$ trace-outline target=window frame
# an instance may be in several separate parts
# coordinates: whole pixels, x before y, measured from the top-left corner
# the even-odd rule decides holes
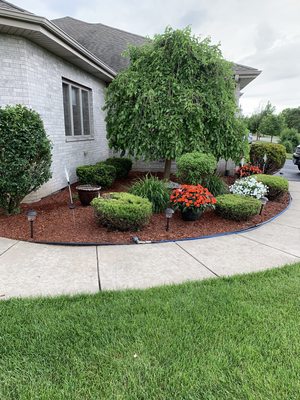
[[[74,82],[65,78],[62,78],[62,84],[63,106],[64,110],[64,92],[63,85],[67,85],[68,89],[68,99],[69,105],[68,103],[70,119],[71,135],[66,135],[66,126],[65,129],[65,139],[67,142],[72,141],[81,141],[94,140],[93,128],[92,97],[92,89],[83,85]],[[79,96],[80,118],[80,127],[81,135],[75,135],[74,132],[73,103],[72,105],[73,94],[72,89],[73,87],[79,89]],[[83,106],[82,97],[82,91],[85,91],[87,94],[88,108],[89,130],[89,134],[84,134]],[[64,111],[64,127],[65,125],[65,109]]]

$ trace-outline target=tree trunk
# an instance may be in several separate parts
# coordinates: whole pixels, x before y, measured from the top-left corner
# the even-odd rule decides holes
[[[273,140],[273,135],[271,135],[271,144]]]
[[[173,162],[169,159],[167,159],[165,160],[164,173],[164,179],[166,180],[170,180],[171,168],[171,162]]]

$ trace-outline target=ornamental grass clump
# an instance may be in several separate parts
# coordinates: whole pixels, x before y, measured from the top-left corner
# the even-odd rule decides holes
[[[114,230],[126,231],[128,230],[135,231],[140,229],[149,222],[152,214],[152,205],[149,200],[132,194],[121,192],[119,193],[115,192],[113,193],[109,193],[98,198],[92,200],[91,204],[95,210],[95,212],[98,222],[109,229]]]
[[[268,191],[268,187],[262,183],[257,181],[254,177],[247,177],[238,180],[232,185],[230,187],[230,191],[231,193],[240,195],[253,197],[257,199],[260,199],[266,195]]]
[[[193,210],[196,212],[201,212],[208,208],[213,208],[216,203],[216,199],[207,189],[200,185],[181,185],[179,189],[174,189],[171,194],[170,199],[171,204],[173,209],[178,209],[183,212],[189,210]]]
[[[170,196],[170,191],[167,186],[165,182],[154,176],[148,176],[137,180],[129,190],[130,193],[141,197],[146,198],[152,203],[152,208],[154,213],[159,213],[164,211],[168,205]]]

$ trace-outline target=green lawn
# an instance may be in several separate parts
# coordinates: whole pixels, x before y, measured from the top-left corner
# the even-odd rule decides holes
[[[107,292],[92,296],[63,297],[51,299],[23,300],[0,301],[0,399],[72,400],[103,399],[187,400],[278,399],[300,399],[300,264],[276,270],[225,279],[217,279],[143,291]]]

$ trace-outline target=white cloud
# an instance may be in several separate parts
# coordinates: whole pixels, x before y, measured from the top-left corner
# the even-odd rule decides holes
[[[162,32],[167,25],[180,28],[190,24],[194,33],[211,37],[214,43],[221,42],[221,48],[225,57],[233,61],[243,63],[263,70],[262,75],[244,89],[244,94],[241,99],[241,104],[244,112],[249,113],[269,100],[279,109],[290,106],[300,106],[298,95],[300,87],[300,57],[299,53],[300,45],[300,26],[299,22],[300,4],[299,0],[234,0],[164,0],[116,0],[112,2],[101,0],[10,0],[16,4],[37,14],[45,16],[50,19],[68,15],[90,22],[99,22],[126,30],[138,34],[151,36],[155,33]]]

